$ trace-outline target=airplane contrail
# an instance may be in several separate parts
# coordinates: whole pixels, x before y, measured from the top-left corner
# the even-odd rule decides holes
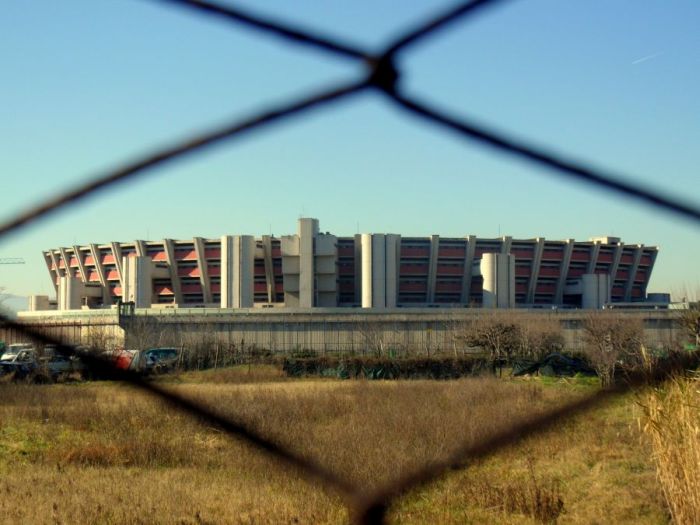
[[[657,52],[640,58],[635,60],[630,64],[635,65],[636,65],[647,61],[657,57],[663,54],[662,52]]]

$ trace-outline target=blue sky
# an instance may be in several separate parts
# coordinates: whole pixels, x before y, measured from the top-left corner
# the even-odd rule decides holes
[[[17,294],[52,293],[41,249],[115,240],[214,237],[227,233],[291,234],[300,215],[319,217],[322,229],[344,236],[360,232],[394,232],[406,235],[467,235],[588,239],[592,236],[617,235],[627,242],[661,246],[649,291],[697,292],[700,288],[700,226],[579,184],[566,182],[532,165],[486,150],[404,115],[375,93],[366,93],[331,107],[299,117],[155,171],[136,183],[113,190],[0,241],[0,257],[25,257],[25,266],[0,266],[0,285]],[[25,0],[5,4],[0,22],[0,171],[3,183],[0,221],[59,191],[160,146],[320,88],[364,74],[358,65],[152,0]],[[401,56],[402,82],[408,91],[448,111],[618,173],[687,201],[700,202],[700,31],[700,3],[695,0],[513,0],[438,34]],[[302,2],[257,0],[237,3],[259,12],[334,34],[375,51],[402,29],[452,4],[434,1]]]

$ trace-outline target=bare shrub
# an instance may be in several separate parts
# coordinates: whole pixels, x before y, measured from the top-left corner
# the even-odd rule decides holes
[[[584,352],[591,365],[596,371],[604,388],[614,385],[616,373],[620,370],[642,367],[645,347],[643,340],[643,325],[641,320],[618,314],[603,312],[588,315],[583,322]]]
[[[697,524],[700,513],[700,375],[689,378],[677,378],[668,382],[664,388],[656,389],[647,395],[642,404],[644,410],[643,429],[650,439],[653,447],[658,476],[674,523],[681,525]]]

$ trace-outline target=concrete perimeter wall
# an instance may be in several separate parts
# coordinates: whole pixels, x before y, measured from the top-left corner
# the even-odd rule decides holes
[[[579,349],[581,344],[581,323],[591,312],[569,311],[516,310],[503,311],[468,309],[441,310],[433,309],[357,309],[347,312],[330,309],[318,308],[313,310],[207,309],[140,310],[124,324],[127,334],[120,326],[116,311],[107,313],[94,311],[63,313],[36,312],[21,315],[20,321],[56,337],[62,337],[74,344],[133,347],[160,346],[174,346],[190,348],[213,344],[243,349],[252,347],[278,352],[309,350],[317,352],[382,352],[430,354],[438,352],[461,353],[466,349],[459,336],[465,332],[470,322],[482,317],[497,316],[505,321],[517,319],[525,323],[561,323],[569,349]],[[678,313],[672,310],[638,311],[614,310],[610,315],[644,320],[647,344],[654,346],[667,346],[683,335],[675,323]],[[8,343],[26,341],[25,337],[12,331],[0,328],[0,339]]]

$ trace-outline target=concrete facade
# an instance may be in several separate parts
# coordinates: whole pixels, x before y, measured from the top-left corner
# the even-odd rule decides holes
[[[57,293],[59,309],[104,308],[138,296],[140,304],[148,304],[149,288],[152,308],[217,307],[228,308],[271,307],[302,308],[336,307],[391,308],[395,307],[536,306],[584,306],[581,283],[585,274],[608,276],[608,303],[645,302],[648,284],[658,252],[657,247],[624,243],[616,237],[596,237],[587,241],[532,239],[515,239],[511,237],[481,238],[471,235],[460,237],[412,237],[395,234],[369,233],[343,237],[321,232],[317,218],[301,218],[295,234],[278,237],[267,235],[258,238],[248,235],[225,235],[217,239],[205,239],[120,242],[56,248],[44,252],[44,259]],[[496,254],[507,258],[509,270],[507,299],[491,299],[491,276],[488,261]],[[150,258],[154,265],[150,270],[141,262],[141,270],[127,268],[129,257]],[[64,278],[78,280],[84,287],[76,301],[73,281],[61,283]],[[505,290],[500,277],[496,282],[498,290]],[[133,270],[142,277],[133,282]]]

